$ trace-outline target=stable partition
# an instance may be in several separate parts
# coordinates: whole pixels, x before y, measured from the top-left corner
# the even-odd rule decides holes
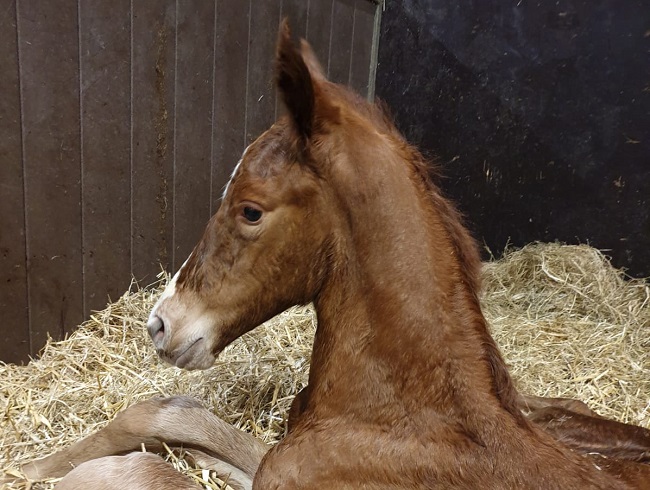
[[[49,335],[61,339],[94,311],[122,294],[134,278],[142,284],[153,282],[162,268],[172,272],[185,260],[219,202],[223,188],[243,149],[277,118],[282,109],[272,84],[272,62],[279,21],[288,16],[294,33],[309,40],[331,79],[373,96],[379,7],[370,0],[247,0],[186,1],[82,0],[75,1],[0,0],[0,113],[0,361],[20,363],[37,354]]]

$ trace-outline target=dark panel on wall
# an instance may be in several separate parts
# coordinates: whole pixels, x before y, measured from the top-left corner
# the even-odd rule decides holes
[[[175,65],[174,61],[175,45],[176,2],[172,0],[133,2],[132,33],[132,185],[132,274],[142,285],[151,283],[162,268],[171,269],[172,220],[173,199],[174,109]]]
[[[215,118],[213,137],[212,189],[211,202],[213,213],[217,209],[224,187],[245,146],[246,84],[241,81],[247,79],[248,58],[247,52],[250,22],[250,3],[237,3],[226,0],[219,0],[217,7],[216,38],[214,68],[215,74],[214,112]]]
[[[81,83],[81,114],[82,218],[84,298],[84,317],[88,317],[91,310],[103,309],[110,297],[114,301],[126,290],[130,282],[131,268],[130,254],[131,250],[131,163],[130,118],[131,110],[130,69],[131,63],[130,0],[119,0],[108,2],[101,0],[89,0],[79,3],[79,28]]]
[[[368,86],[376,6],[367,0],[271,0],[267,2],[221,0],[181,2],[177,0],[46,2],[0,0],[0,42],[0,94],[0,310],[0,360],[18,362],[38,353],[49,335],[57,339],[72,331],[94,309],[100,309],[126,291],[133,275],[144,285],[152,283],[162,267],[172,273],[182,264],[202,233],[211,214],[216,211],[225,186],[247,143],[270,126],[281,109],[272,83],[274,50],[280,18],[289,15],[294,37],[309,37],[325,68],[332,62],[340,82],[352,83],[364,92]]]
[[[648,50],[650,42],[647,32],[650,4],[641,1],[617,2],[612,0],[545,2],[408,0],[387,3],[382,20],[376,93],[390,104],[400,127],[410,140],[439,155],[448,178],[442,183],[467,214],[476,233],[496,254],[509,241],[517,246],[534,240],[584,242],[610,251],[615,265],[629,268],[631,275],[650,276],[650,107]]]
[[[79,55],[76,2],[19,2],[18,7],[18,38],[21,73],[22,123],[23,134],[28,274],[31,343],[36,349],[44,344],[48,333],[59,336],[68,328],[75,326],[83,319],[82,298],[81,214],[80,204],[81,194],[79,96]]]
[[[176,270],[187,258],[198,240],[210,216],[210,181],[206,176],[210,175],[212,122],[213,76],[215,3],[198,0],[190,2],[177,2],[176,58],[176,73],[183,76],[176,76],[175,95],[174,199],[174,237],[173,265]]]
[[[17,51],[15,2],[11,0],[0,0],[0,11],[5,13],[0,19],[0,67],[0,95],[0,154],[0,270],[4,271],[0,285],[0,310],[2,317],[24,326],[28,326],[27,284],[25,246],[23,175],[21,141],[19,71]],[[0,330],[0,344],[5,346],[3,360],[7,362],[18,362],[26,359],[30,352],[29,328],[6,328]]]

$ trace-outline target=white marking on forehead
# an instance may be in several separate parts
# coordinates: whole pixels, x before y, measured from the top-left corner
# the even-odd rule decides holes
[[[251,145],[248,145],[244,151],[241,158],[240,159],[234,168],[232,172],[231,176],[229,180],[226,184],[222,195],[222,201],[225,200],[228,191],[231,183],[234,179],[239,168],[249,149]]]
[[[167,285],[165,289],[161,295],[150,313],[149,318],[151,319],[155,316],[158,309],[162,302],[168,298],[172,297],[176,291],[176,283],[179,276],[182,270],[190,259],[188,257]]]

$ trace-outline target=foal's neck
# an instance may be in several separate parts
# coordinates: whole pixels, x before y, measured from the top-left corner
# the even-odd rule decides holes
[[[516,393],[481,313],[471,268],[478,259],[475,248],[452,207],[409,168],[392,165],[380,168],[374,177],[362,183],[354,182],[354,189],[343,187],[340,195],[347,200],[347,220],[338,263],[333,267],[326,284],[315,302],[319,324],[315,341],[310,382],[313,396],[320,398],[317,403],[371,417],[395,417],[395,408],[411,418],[419,412],[466,420],[477,413],[476,403],[487,413],[506,410],[521,423],[521,415],[514,405]]]

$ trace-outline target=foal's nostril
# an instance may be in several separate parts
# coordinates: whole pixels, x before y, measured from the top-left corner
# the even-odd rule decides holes
[[[149,319],[147,327],[150,335],[156,348],[161,348],[164,339],[165,331],[165,327],[164,323],[161,318],[157,316],[154,316]]]

